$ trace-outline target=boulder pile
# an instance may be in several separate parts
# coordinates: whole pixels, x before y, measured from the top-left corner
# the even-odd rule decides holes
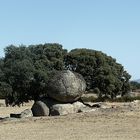
[[[86,83],[84,79],[80,74],[73,72],[69,70],[65,70],[63,71],[59,71],[54,74],[49,81],[47,87],[47,92],[48,96],[47,98],[43,98],[33,104],[32,108],[33,116],[47,116],[64,115],[73,113],[84,112],[91,110],[90,107],[89,107],[78,101],[85,92],[86,88]]]

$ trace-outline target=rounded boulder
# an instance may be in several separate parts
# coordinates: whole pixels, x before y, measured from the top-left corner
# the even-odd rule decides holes
[[[47,87],[47,94],[52,98],[61,102],[65,102],[65,103],[77,101],[82,95],[85,91],[86,87],[86,83],[84,79],[80,74],[73,72],[69,70],[66,70],[62,71],[58,71],[54,73],[54,74],[49,81]]]
[[[36,101],[33,105],[31,109],[33,114],[33,116],[49,116],[49,108],[44,102],[40,101]]]

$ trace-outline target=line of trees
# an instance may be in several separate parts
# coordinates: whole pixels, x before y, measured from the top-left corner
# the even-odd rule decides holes
[[[96,91],[101,96],[99,97],[107,96],[114,99],[118,95],[122,95],[122,96],[126,94],[130,91],[130,87],[129,80],[131,76],[126,72],[121,64],[117,63],[115,59],[99,51],[87,49],[74,49],[69,52],[65,49],[63,49],[62,45],[58,44],[41,44],[39,45],[31,45],[27,47],[23,45],[17,46],[11,45],[5,48],[4,53],[5,51],[5,57],[0,59],[0,96],[7,99],[7,104],[20,104],[27,101],[31,99],[36,100],[41,96],[46,96],[47,94],[46,90],[48,79],[51,78],[52,73],[56,70],[61,70],[68,69],[79,73],[83,76],[86,81],[87,87],[87,91],[92,89]]]
[[[139,90],[140,92],[140,83],[139,83],[135,81],[131,81],[130,83],[132,91],[136,91]]]

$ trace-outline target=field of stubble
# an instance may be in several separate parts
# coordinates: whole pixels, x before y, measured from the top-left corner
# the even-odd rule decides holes
[[[140,138],[140,109],[138,105],[136,108],[123,107],[119,108],[104,109],[100,109],[96,111],[88,113],[71,114],[66,116],[48,117],[29,118],[23,119],[19,121],[10,121],[0,122],[0,140],[139,140]],[[2,116],[6,116],[11,113],[18,113],[22,111],[27,108],[31,108],[31,104],[25,106],[18,108],[20,107],[7,107],[9,108],[4,107],[0,107],[0,117]],[[115,106],[121,106],[116,103]]]

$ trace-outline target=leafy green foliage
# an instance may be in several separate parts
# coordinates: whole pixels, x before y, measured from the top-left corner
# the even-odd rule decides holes
[[[63,58],[67,51],[63,49],[61,45],[57,44],[46,44],[42,45],[31,45],[28,47],[22,45],[18,47],[11,45],[5,48],[5,58],[0,60],[0,77],[1,81],[0,90],[1,94],[10,99],[10,103],[13,104],[13,102],[16,104],[20,104],[27,101],[31,99],[37,100],[40,96],[45,95],[46,95],[46,85],[48,80],[48,76],[50,76],[54,69],[55,70],[62,70],[64,67]],[[7,83],[7,87],[12,88],[6,92],[5,88]]]
[[[0,95],[2,98],[6,98],[9,104],[20,104],[27,101],[31,99],[37,100],[41,96],[46,96],[47,92],[46,91],[48,79],[50,78],[54,71],[58,70],[69,69],[79,73],[83,76],[86,81],[87,86],[87,90],[92,90],[101,96],[100,98],[108,97],[113,99],[118,95],[125,95],[130,89],[129,80],[130,76],[124,69],[122,65],[117,63],[115,59],[101,52],[93,50],[85,49],[74,49],[68,53],[67,50],[63,49],[61,44],[40,44],[38,45],[31,45],[27,47],[23,45],[19,46],[19,47],[12,45],[5,48],[5,57],[0,59]]]
[[[123,95],[127,93],[130,89],[129,82],[130,76],[124,69],[122,65],[117,63],[116,60],[111,57],[110,57],[103,53],[98,51],[87,49],[74,49],[67,55],[65,59],[66,65],[67,68],[74,71],[79,73],[83,75],[86,81],[87,85],[87,90],[92,89],[98,88],[100,92],[100,96],[102,97],[105,96],[109,96],[110,98],[114,98],[118,95],[121,94]]]
[[[139,90],[140,88],[140,83],[133,81],[130,82],[130,83],[132,91]]]

